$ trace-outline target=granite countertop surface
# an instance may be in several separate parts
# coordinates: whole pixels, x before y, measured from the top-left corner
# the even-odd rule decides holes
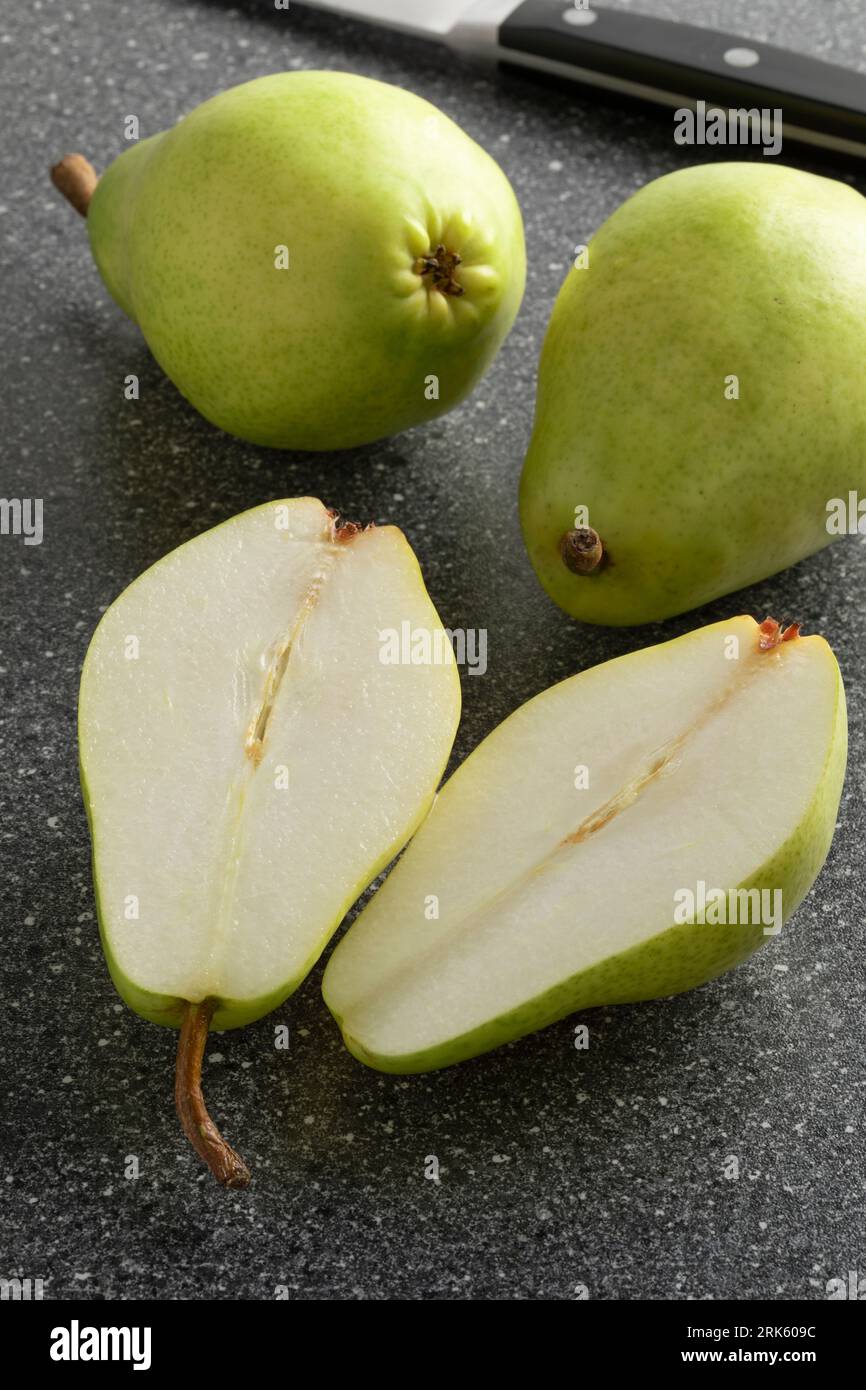
[[[606,630],[570,621],[543,594],[524,555],[516,515],[516,484],[532,421],[535,369],[548,315],[575,246],[643,182],[697,159],[673,143],[671,115],[465,63],[437,47],[301,8],[198,0],[37,0],[5,10],[0,25],[4,143],[0,157],[0,238],[6,325],[1,374],[2,495],[44,498],[42,545],[0,537],[0,835],[3,858],[0,1058],[0,1276],[42,1277],[47,1298],[272,1299],[278,1286],[301,1299],[572,1299],[584,1288],[593,1300],[823,1299],[827,1280],[864,1266],[864,877],[863,748],[866,548],[852,538],[749,590],[653,628]],[[741,611],[798,619],[833,642],[847,683],[852,746],[837,835],[822,875],[782,937],[738,970],[685,997],[590,1012],[590,1050],[575,1050],[573,1021],[441,1074],[400,1078],[367,1071],[347,1053],[320,996],[321,967],[274,1016],[211,1041],[204,1077],[210,1108],[255,1172],[247,1192],[220,1191],[182,1138],[171,1101],[175,1034],[133,1016],[113,992],[97,938],[86,818],[79,791],[75,735],[77,677],[99,614],[144,567],[201,530],[263,500],[315,494],[350,517],[396,522],[409,536],[446,626],[488,629],[488,673],[463,677],[464,708],[452,768],[509,712],[554,681],[606,659]],[[48,165],[69,149],[83,149],[101,169],[123,146],[123,118],[133,112],[152,134],[222,88],[280,69],[334,67],[409,87],[439,105],[497,158],[513,182],[524,212],[530,261],[526,298],[514,330],[491,371],[463,406],[429,426],[347,454],[306,455],[261,450],[216,431],[183,401],[101,286],[80,223],[48,184]],[[645,3],[641,6],[866,69],[863,29],[848,1]],[[784,161],[866,186],[866,171],[785,145]],[[274,1024],[290,1024],[290,1050],[274,1048]],[[140,401],[124,400],[125,374],[140,376]],[[424,1179],[427,1156],[439,1159],[440,1181]],[[779,757],[797,757],[778,728]]]

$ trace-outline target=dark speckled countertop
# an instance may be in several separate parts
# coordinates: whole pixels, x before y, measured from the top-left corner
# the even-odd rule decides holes
[[[863,755],[866,547],[850,539],[749,591],[654,628],[604,631],[570,621],[544,596],[523,553],[516,516],[516,483],[532,420],[535,367],[547,319],[573,248],[640,184],[690,160],[673,142],[671,117],[466,65],[434,47],[293,7],[168,0],[41,0],[2,8],[0,218],[5,327],[1,380],[2,495],[44,498],[44,543],[0,538],[2,938],[0,1174],[0,1276],[43,1277],[47,1298],[270,1299],[281,1284],[296,1298],[570,1299],[581,1284],[593,1299],[823,1299],[827,1280],[865,1267]],[[348,516],[397,522],[415,546],[434,600],[447,625],[489,630],[489,672],[464,679],[464,712],[452,766],[517,705],[555,681],[598,662],[741,610],[796,618],[831,639],[844,672],[850,705],[851,754],[837,837],[821,878],[783,937],[735,972],[686,997],[591,1013],[591,1049],[576,1052],[570,1021],[463,1067],[419,1078],[387,1078],[364,1069],[347,1054],[320,997],[320,969],[273,1017],[212,1041],[204,1075],[211,1108],[254,1168],[254,1186],[239,1195],[220,1191],[181,1137],[171,1101],[174,1034],[134,1017],[113,993],[96,936],[86,820],[76,780],[75,713],[79,666],[100,611],[147,565],[202,529],[263,500],[302,493],[317,494]],[[499,160],[514,183],[525,214],[529,259],[527,295],[514,331],[490,373],[463,407],[430,426],[344,456],[260,451],[214,430],[183,401],[101,286],[80,223],[49,186],[47,167],[67,149],[84,149],[101,168],[121,149],[123,116],[136,113],[146,134],[165,127],[215,91],[270,71],[311,67],[348,69],[398,83],[436,102]],[[864,31],[849,0],[644,4],[643,8],[767,39],[866,70]],[[804,154],[803,167],[853,178],[856,172]],[[141,401],[124,401],[121,380],[130,371],[141,377]],[[274,1022],[291,1023],[291,1050],[274,1050]],[[441,1181],[424,1180],[426,1156],[439,1157]],[[723,1176],[729,1155],[739,1157],[739,1181]]]

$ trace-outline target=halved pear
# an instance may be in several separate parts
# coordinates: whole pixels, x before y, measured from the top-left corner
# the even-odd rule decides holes
[[[537,1029],[581,1008],[667,996],[699,985],[749,956],[794,910],[817,876],[832,839],[845,769],[847,739],[844,691],[835,657],[824,639],[743,616],[613,661],[566,680],[526,703],[484,740],[447,784],[404,857],[334,951],[324,976],[323,993],[355,1057],[386,1072],[422,1071],[454,1063]]]
[[[408,840],[430,805],[450,751],[459,716],[460,684],[449,642],[431,641],[438,660],[420,664],[385,661],[383,636],[409,622],[413,630],[443,634],[413,552],[399,529],[342,527],[318,500],[303,498],[266,504],[241,515],[176,549],[134,582],[104,614],[88,650],[80,684],[79,731],[82,783],[93,835],[95,881],[103,945],[114,982],[128,1005],[149,1020],[182,1027],[177,1084],[178,1108],[191,1141],[224,1181],[241,1186],[249,1175],[209,1122],[197,1087],[207,1026],[222,1030],[248,1023],[273,1009],[301,983],[349,906]]]

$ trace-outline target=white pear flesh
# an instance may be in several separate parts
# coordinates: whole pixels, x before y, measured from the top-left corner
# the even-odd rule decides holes
[[[332,516],[318,500],[303,498],[258,507],[182,545],[136,580],[104,614],[88,652],[80,685],[79,730],[82,777],[91,823],[101,932],[114,981],[131,1008],[156,1021],[178,1025],[184,1001],[218,1000],[213,1027],[234,1027],[269,1012],[301,982],[350,904],[402,847],[426,812],[447,761],[459,716],[459,679],[448,640],[439,644],[439,664],[384,664],[380,633],[405,623],[434,633],[443,631],[410,546],[395,527],[337,530]]]
[[[397,1072],[428,1070],[475,1055],[588,1006],[666,996],[695,986],[737,963],[770,938],[765,920],[743,924],[677,923],[675,909],[682,890],[757,888],[781,891],[782,913],[788,918],[813,882],[828,852],[840,798],[847,747],[844,691],[835,657],[822,637],[798,637],[762,651],[759,625],[743,616],[593,668],[531,699],[488,736],[451,778],[405,855],[330,957],[322,990],[353,1054],[371,1066]]]

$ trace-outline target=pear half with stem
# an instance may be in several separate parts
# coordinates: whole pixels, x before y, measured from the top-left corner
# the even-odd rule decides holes
[[[324,976],[323,993],[355,1057],[383,1071],[410,1072],[436,1068],[470,1057],[587,1007],[667,996],[697,986],[740,962],[778,931],[816,879],[832,839],[844,775],[847,742],[844,690],[835,657],[824,639],[741,616],[601,665],[563,682],[527,702],[486,738],[452,777],[400,863],[336,948]]]
[[[318,500],[304,498],[266,504],[234,518],[176,549],[135,581],[105,613],[90,644],[82,675],[78,717],[82,784],[93,836],[95,881],[103,945],[114,982],[127,1004],[147,1019],[181,1028],[176,1081],[177,1106],[188,1137],[218,1177],[229,1186],[244,1186],[250,1175],[207,1116],[198,1081],[206,1033],[248,1024],[273,1009],[301,983],[349,906],[408,840],[432,801],[455,735],[460,705],[459,679],[449,641],[428,642],[437,659],[418,664],[383,659],[385,637],[408,622],[413,630],[445,636],[412,551],[399,529],[340,526]]]

